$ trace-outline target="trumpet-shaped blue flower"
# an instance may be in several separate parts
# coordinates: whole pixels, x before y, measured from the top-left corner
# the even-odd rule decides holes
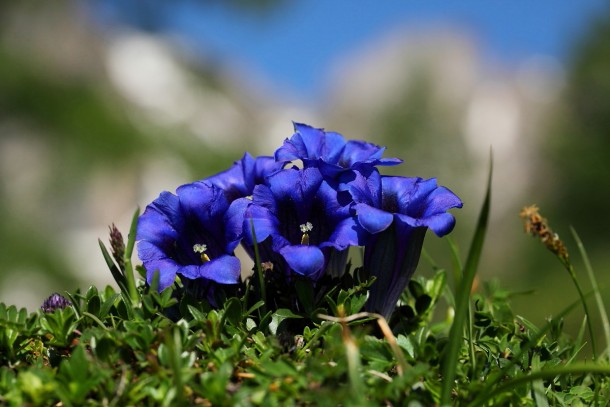
[[[226,228],[225,219],[233,216],[224,192],[220,187],[202,181],[180,186],[175,195],[169,192],[162,192],[158,198],[149,205],[139,219],[137,228],[138,252],[146,270],[148,284],[152,283],[155,273],[159,273],[159,291],[163,290],[173,283],[177,275],[190,280],[197,280],[211,294],[215,283],[222,284],[235,284],[239,282],[240,272],[240,260],[233,255],[233,251],[239,243],[239,237],[235,238],[236,234]],[[236,206],[234,210],[243,210]]]
[[[304,124],[294,123],[295,133],[290,139],[285,140],[283,146],[276,150],[275,155],[276,160],[281,161],[302,160],[305,167],[319,167],[325,177],[333,178],[344,171],[357,169],[362,166],[393,165],[401,164],[402,160],[395,158],[382,158],[385,148],[364,141],[352,140],[346,141],[340,133],[326,132],[322,129],[315,128]]]
[[[371,286],[367,309],[389,317],[402,293],[417,267],[426,231],[430,229],[439,237],[450,233],[455,224],[455,218],[447,210],[462,207],[462,201],[446,187],[438,187],[435,179],[408,178],[393,176],[381,176],[375,171],[365,175],[358,173],[356,179],[347,184],[347,188],[356,202],[353,207],[360,225],[372,235],[365,248],[364,267],[377,281]]]
[[[230,168],[204,180],[222,189],[230,202],[236,199],[251,195],[256,185],[263,183],[265,177],[283,168],[285,162],[277,161],[272,156],[260,156],[255,158],[246,152],[242,158],[234,163]]]
[[[365,232],[350,212],[349,206],[340,204],[337,196],[338,192],[327,183],[317,168],[296,169],[292,168],[277,172],[267,177],[265,184],[256,186],[251,199],[245,211],[243,220],[244,242],[251,247],[256,242],[261,250],[262,261],[271,261],[289,275],[294,272],[316,281],[323,275],[335,251],[342,251],[353,245],[361,245]]]

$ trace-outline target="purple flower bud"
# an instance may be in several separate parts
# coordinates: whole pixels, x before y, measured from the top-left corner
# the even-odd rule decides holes
[[[52,295],[45,300],[41,306],[41,309],[46,313],[51,313],[58,309],[63,309],[73,304],[70,301],[61,295],[57,293],[53,293]]]
[[[110,234],[110,244],[113,257],[117,263],[118,266],[121,271],[125,271],[125,264],[124,260],[125,246],[124,240],[122,235],[116,226],[113,224],[109,226]]]

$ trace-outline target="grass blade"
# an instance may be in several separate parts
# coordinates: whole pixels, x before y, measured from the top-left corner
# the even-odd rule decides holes
[[[124,273],[129,296],[133,305],[138,304],[140,300],[135,281],[133,266],[131,260],[131,258],[135,242],[137,226],[140,212],[139,207],[135,212],[133,216],[127,241],[124,257],[125,271]]]
[[[606,342],[606,356],[610,356],[610,325],[603,300],[600,292],[596,278],[587,253],[581,240],[575,229],[571,227],[571,232],[576,243],[584,263],[592,287],[602,323],[602,325]]]
[[[121,290],[126,291],[126,282],[124,276],[116,265],[112,257],[105,246],[101,239],[98,239],[98,241],[102,254],[107,265],[115,281]]]
[[[473,337],[473,328],[472,321],[473,315],[471,302],[469,300],[468,305],[468,310],[465,334],[467,338],[469,346],[469,356],[471,372],[476,372],[476,362]],[[447,241],[450,246],[454,268],[454,280],[457,284],[462,279],[463,273],[463,265],[460,258],[458,247],[451,237],[448,237]]]
[[[490,157],[490,166],[487,184],[487,190],[483,205],[481,210],[464,269],[464,271],[456,292],[456,304],[455,317],[450,331],[448,344],[444,355],[442,371],[443,373],[443,383],[441,395],[441,405],[448,405],[450,402],[452,388],[456,373],[460,350],[463,339],[464,325],[467,320],[471,288],[475,277],[483,246],[487,229],[490,209],[491,193],[491,184],[493,168],[493,161]]]
[[[551,379],[560,376],[574,374],[572,375],[581,374],[601,375],[605,376],[610,375],[610,366],[606,364],[576,363],[568,366],[564,366],[545,369],[534,371],[529,374],[523,375],[508,379],[504,381],[490,393],[489,399],[493,399],[497,395],[501,394],[508,391],[514,391],[515,388],[520,385],[542,379]],[[470,406],[480,405],[474,403]]]

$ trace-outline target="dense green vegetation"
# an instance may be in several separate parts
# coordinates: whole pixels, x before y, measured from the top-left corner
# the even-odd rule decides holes
[[[0,404],[9,406],[88,405],[437,405],[527,405],[538,406],[607,405],[610,398],[608,349],[589,357],[584,349],[587,343],[586,317],[575,338],[563,333],[563,317],[580,309],[580,300],[548,320],[544,326],[535,326],[525,316],[515,315],[510,307],[511,294],[494,283],[480,283],[477,290],[471,289],[486,230],[487,198],[463,272],[453,242],[458,286],[452,290],[446,270],[436,269],[431,277],[415,277],[401,297],[401,304],[389,322],[374,314],[360,312],[370,282],[359,282],[357,269],[332,285],[323,299],[304,284],[294,292],[302,306],[301,313],[261,300],[260,280],[273,287],[269,274],[253,279],[245,291],[224,300],[219,310],[185,295],[179,282],[160,294],[140,281],[134,291],[129,277],[133,237],[123,249],[112,247],[114,257],[105,251],[106,258],[122,291],[92,287],[86,292],[65,293],[72,305],[31,313],[0,304]]]

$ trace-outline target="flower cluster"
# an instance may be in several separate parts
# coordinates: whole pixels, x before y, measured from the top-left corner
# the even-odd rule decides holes
[[[440,237],[453,230],[455,219],[447,210],[462,206],[460,199],[447,188],[437,186],[435,180],[379,175],[378,166],[401,164],[401,159],[383,158],[384,148],[363,141],[345,140],[342,135],[301,124],[295,124],[295,133],[278,148],[273,156],[253,157],[247,153],[229,169],[212,177],[179,187],[175,194],[164,192],[141,215],[137,227],[138,252],[146,270],[148,284],[158,281],[159,291],[172,285],[177,276],[194,284],[213,302],[213,294],[218,285],[239,284],[242,266],[233,252],[240,243],[253,258],[257,248],[260,261],[286,282],[303,277],[314,284],[325,276],[338,277],[345,273],[349,247],[364,246],[364,272],[375,277],[366,306],[368,310],[389,316],[417,265],[426,230],[430,229]]]

